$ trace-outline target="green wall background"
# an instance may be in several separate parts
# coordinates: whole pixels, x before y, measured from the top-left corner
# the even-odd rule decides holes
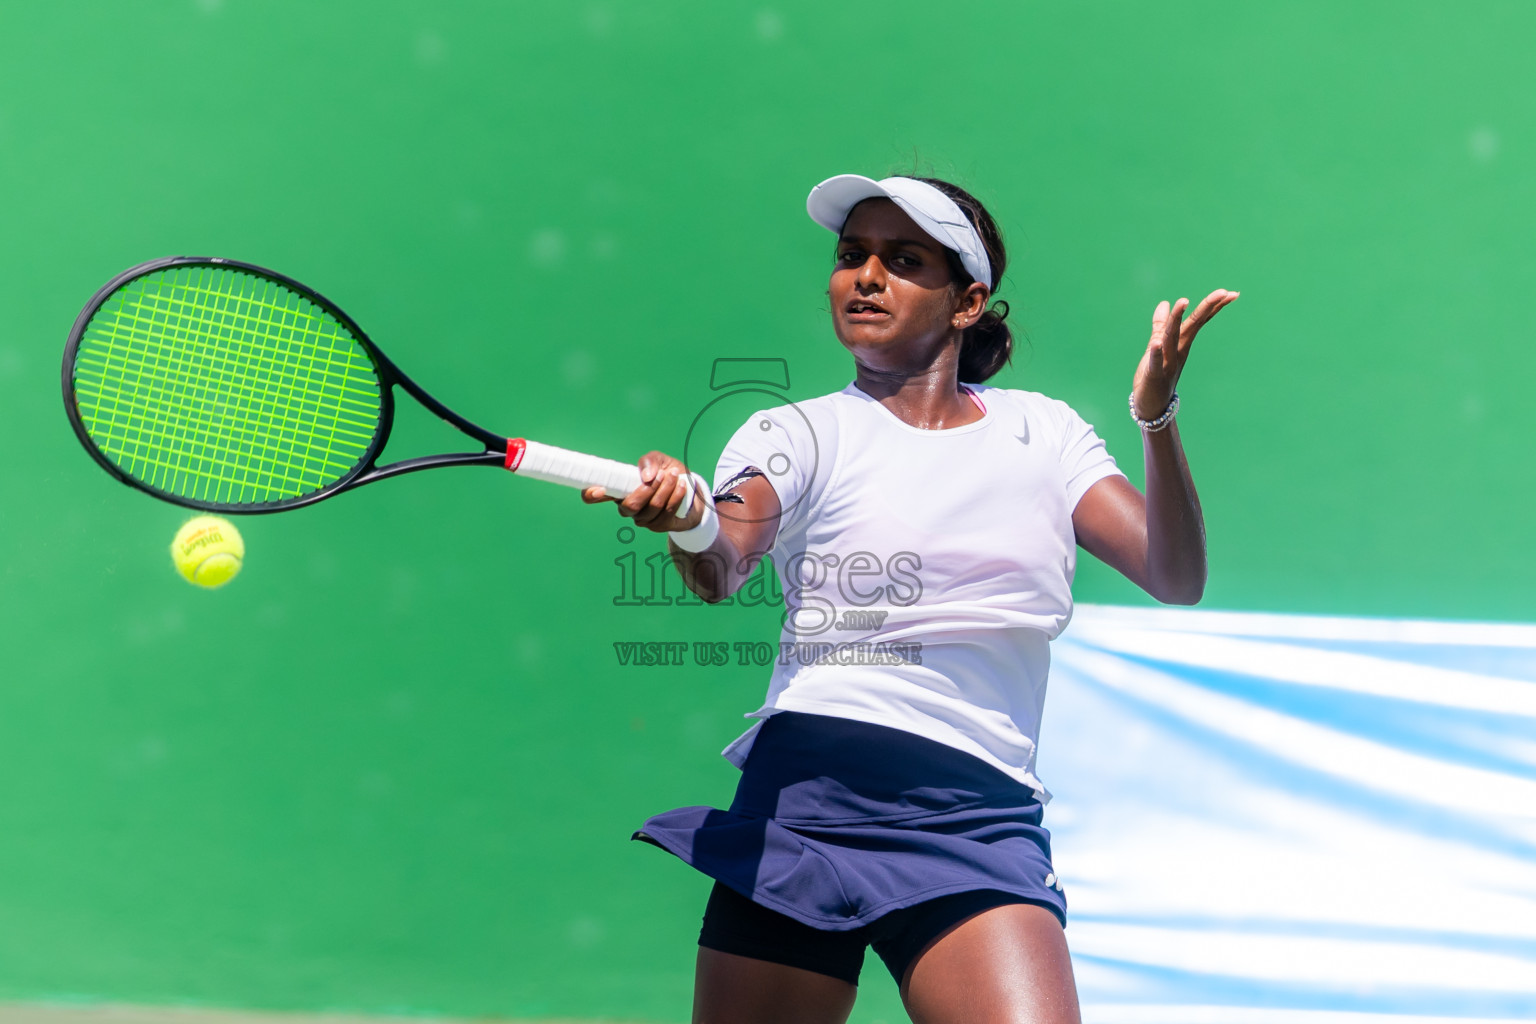
[[[851,368],[824,322],[830,239],[801,213],[808,186],[830,173],[923,169],[959,179],[988,201],[1012,243],[1006,289],[1027,343],[997,384],[1043,390],[1083,410],[1135,477],[1141,461],[1123,400],[1157,300],[1239,287],[1244,297],[1203,335],[1185,379],[1181,422],[1210,525],[1210,607],[1420,617],[1532,619],[1530,406],[1536,93],[1528,75],[1536,8],[1527,3],[1043,4],[616,2],[544,4],[241,0],[0,3],[0,750],[0,999],[90,999],[447,1014],[685,1020],[703,879],[627,834],[655,809],[728,800],[733,772],[716,754],[762,695],[764,669],[618,668],[614,640],[771,639],[772,607],[616,607],[617,518],[566,491],[476,470],[403,479],[290,515],[245,520],[247,572],[224,592],[195,592],[172,573],[165,548],[184,514],[110,482],[77,447],[60,408],[57,359],[73,316],[100,283],[126,265],[171,252],[234,256],[282,269],[332,296],[426,387],[487,425],[619,457],[680,448],[717,356],[783,356],[798,398],[841,388]],[[899,1019],[893,989],[872,960],[855,1020]],[[1079,600],[1140,603],[1128,585],[1085,563]],[[421,419],[402,426],[395,451],[429,451],[448,436]]]

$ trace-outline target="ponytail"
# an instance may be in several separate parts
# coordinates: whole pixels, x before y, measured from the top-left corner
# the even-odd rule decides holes
[[[999,300],[983,313],[976,323],[963,331],[957,379],[961,382],[982,383],[997,373],[1010,361],[1013,344],[1011,331],[1005,323],[1009,310],[1008,302]]]

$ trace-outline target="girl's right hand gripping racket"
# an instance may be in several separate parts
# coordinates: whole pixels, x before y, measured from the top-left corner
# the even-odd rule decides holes
[[[131,267],[104,286],[77,317],[64,354],[62,380],[66,410],[79,440],[103,468],[123,482],[164,500],[195,509],[235,513],[262,513],[296,508],[376,480],[422,469],[459,465],[499,465],[524,476],[580,488],[599,485],[620,498],[642,483],[636,466],[489,432],[443,406],[400,371],[338,306],[291,278],[250,264],[217,258],[171,257]],[[435,455],[377,465],[391,429],[396,386],[484,447],[482,451]],[[691,490],[678,514],[687,514]]]

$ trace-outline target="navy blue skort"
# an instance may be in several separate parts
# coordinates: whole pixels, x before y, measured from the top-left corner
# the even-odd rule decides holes
[[[767,719],[756,737],[729,810],[688,806],[651,817],[633,837],[663,848],[743,896],[815,928],[836,932],[859,928],[892,911],[954,893],[994,889],[1049,908],[1065,924],[1066,901],[1051,863],[1049,832],[1041,825],[1043,807],[1032,789],[966,752],[902,730],[827,716],[782,711]]]

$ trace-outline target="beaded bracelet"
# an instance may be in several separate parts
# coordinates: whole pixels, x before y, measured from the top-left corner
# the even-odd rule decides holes
[[[1144,420],[1139,417],[1136,412],[1134,391],[1130,397],[1129,402],[1131,418],[1144,430],[1150,432],[1157,432],[1166,428],[1173,420],[1179,408],[1180,399],[1178,394],[1175,390],[1166,409],[1156,419]]]

